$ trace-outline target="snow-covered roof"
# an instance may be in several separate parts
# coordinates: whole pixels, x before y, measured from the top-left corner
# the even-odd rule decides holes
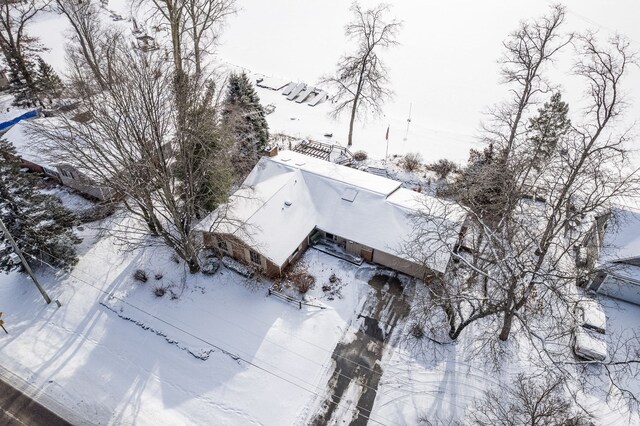
[[[400,182],[290,151],[284,151],[275,157],[263,157],[246,179],[241,189],[234,194],[227,205],[208,216],[199,224],[198,229],[233,234],[258,250],[277,265],[283,264],[314,227],[387,253],[406,259],[401,253],[402,246],[411,236],[413,229],[412,215],[430,203],[437,203],[434,198],[417,192],[401,188]],[[435,254],[427,264],[433,270],[444,272],[449,260],[449,252]],[[454,244],[462,221],[460,216],[451,228],[449,241]]]
[[[38,150],[37,145],[34,141],[33,136],[29,135],[26,128],[31,125],[31,122],[41,122],[48,121],[48,119],[35,119],[28,122],[21,121],[11,127],[1,138],[6,140],[14,146],[19,156],[25,160],[44,167],[52,167],[51,161],[46,158],[41,150]]]
[[[603,238],[602,249],[599,258],[599,263],[603,264],[616,261],[640,257],[640,211],[627,208],[614,208],[611,212],[611,217]]]

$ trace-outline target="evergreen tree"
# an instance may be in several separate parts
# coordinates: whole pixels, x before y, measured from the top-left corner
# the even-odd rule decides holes
[[[228,192],[233,182],[233,169],[228,166],[227,157],[229,150],[228,141],[219,125],[219,115],[214,105],[214,99],[216,95],[215,86],[212,81],[206,81],[202,84],[198,84],[197,78],[189,78],[185,80],[195,88],[190,90],[191,96],[187,97],[189,107],[185,119],[183,137],[188,139],[181,142],[188,147],[187,153],[181,152],[176,163],[176,172],[183,184],[183,197],[193,199],[194,213],[195,217],[200,218],[214,210],[221,204],[227,201]]]
[[[53,68],[40,57],[37,58],[38,68],[36,74],[36,85],[38,92],[46,97],[50,103],[53,98],[58,98],[62,92],[63,86],[62,81]]]
[[[495,145],[491,144],[482,151],[471,149],[468,164],[455,181],[452,189],[456,198],[463,204],[471,208],[477,215],[488,223],[494,224],[498,221],[508,202],[509,193],[508,188],[512,181],[512,174],[503,161],[503,151],[495,149]]]
[[[15,66],[9,65],[8,79],[9,81],[9,91],[14,97],[12,104],[15,106],[36,105],[37,104],[35,92],[33,86],[29,84],[24,76],[25,74],[22,69]],[[33,76],[33,65],[30,61],[25,61],[24,64],[26,70]]]
[[[228,86],[223,111],[223,118],[225,126],[235,139],[236,143],[238,160],[236,164],[239,173],[243,174],[251,170],[259,158],[259,153],[266,148],[269,138],[268,125],[265,117],[265,113],[255,89],[247,76],[244,72],[239,74],[232,73],[229,78]]]
[[[549,102],[545,103],[543,107],[538,110],[538,116],[530,119],[528,129],[529,133],[528,142],[530,143],[531,163],[535,169],[539,170],[548,160],[555,150],[559,139],[568,133],[572,124],[568,116],[568,105],[561,100],[561,94],[557,92],[552,95]]]
[[[75,220],[74,215],[62,205],[56,197],[43,194],[36,190],[37,176],[20,171],[20,162],[13,147],[5,140],[0,140],[0,217],[20,248],[24,253],[27,260],[38,260],[65,270],[69,269],[78,261],[74,245],[81,241],[73,232],[71,228]],[[5,236],[0,234],[0,271],[6,272],[20,268],[10,261],[10,255],[13,251]]]

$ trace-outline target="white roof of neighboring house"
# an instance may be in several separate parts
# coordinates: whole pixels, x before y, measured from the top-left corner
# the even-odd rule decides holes
[[[47,120],[49,119],[34,119],[29,122],[21,121],[12,126],[1,138],[5,139],[13,145],[21,158],[25,160],[41,166],[53,168],[50,160],[46,159],[42,152],[37,149],[36,143],[34,143],[33,139],[27,132],[27,127],[33,122]]]
[[[599,259],[599,264],[621,260],[640,257],[640,211],[626,208],[614,208],[607,228],[605,232]]]
[[[208,216],[198,225],[199,229],[233,234],[255,248],[277,265],[282,265],[304,239],[315,227],[361,244],[404,258],[400,251],[403,245],[411,236],[413,229],[412,215],[429,204],[445,206],[456,214],[445,220],[450,224],[445,239],[449,245],[454,245],[462,222],[462,212],[451,204],[420,193],[401,188],[400,182],[290,151],[283,151],[278,156],[270,158],[263,157],[245,180],[243,187],[234,194],[227,205]],[[430,269],[443,272],[449,260],[449,252],[441,250],[426,262]]]

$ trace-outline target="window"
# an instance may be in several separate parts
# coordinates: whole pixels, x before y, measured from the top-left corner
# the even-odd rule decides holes
[[[326,232],[328,233],[325,233],[327,239],[332,240],[334,240],[334,235],[330,233]]]
[[[220,250],[227,252],[229,252],[228,246],[226,241],[223,239],[219,237],[217,237],[217,245]]]
[[[249,250],[251,262],[258,264],[261,264],[261,255],[256,252],[252,250]]]

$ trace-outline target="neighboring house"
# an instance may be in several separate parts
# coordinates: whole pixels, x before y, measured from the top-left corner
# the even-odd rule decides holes
[[[640,211],[618,208],[614,208],[610,213],[597,218],[595,224],[587,238],[586,245],[589,249],[587,263],[595,269],[595,275],[592,281],[587,284],[587,288],[601,294],[640,305]]]
[[[11,143],[15,148],[24,168],[28,169],[33,172],[38,173],[55,180],[59,183],[70,187],[86,195],[102,201],[113,199],[116,195],[111,189],[98,185],[90,179],[85,176],[72,166],[64,164],[54,164],[44,156],[27,132],[28,123],[20,122],[12,126],[2,137]]]
[[[21,121],[30,119],[38,117],[40,113],[39,109],[29,109],[27,110],[19,108],[14,108],[4,112],[0,112],[0,132],[11,127],[12,126]]]
[[[2,135],[2,139],[6,140],[13,145],[21,161],[21,167],[28,169],[32,172],[41,174],[53,179],[60,183],[62,183],[55,165],[53,164],[43,156],[43,153],[29,143],[29,138],[26,132],[26,123],[19,122],[11,127],[7,132]]]
[[[202,233],[204,245],[261,270],[269,276],[280,276],[292,262],[300,257],[309,245],[322,240],[328,240],[349,254],[371,263],[379,264],[418,278],[424,278],[426,273],[444,273],[449,263],[450,251],[458,242],[463,219],[462,211],[451,204],[401,187],[400,182],[290,151],[283,151],[274,157],[263,157],[228,203],[209,215],[197,227]],[[414,215],[422,206],[446,204],[454,214],[440,220],[442,224],[442,247],[434,242],[432,254],[423,263],[403,254],[403,246],[412,236]]]

